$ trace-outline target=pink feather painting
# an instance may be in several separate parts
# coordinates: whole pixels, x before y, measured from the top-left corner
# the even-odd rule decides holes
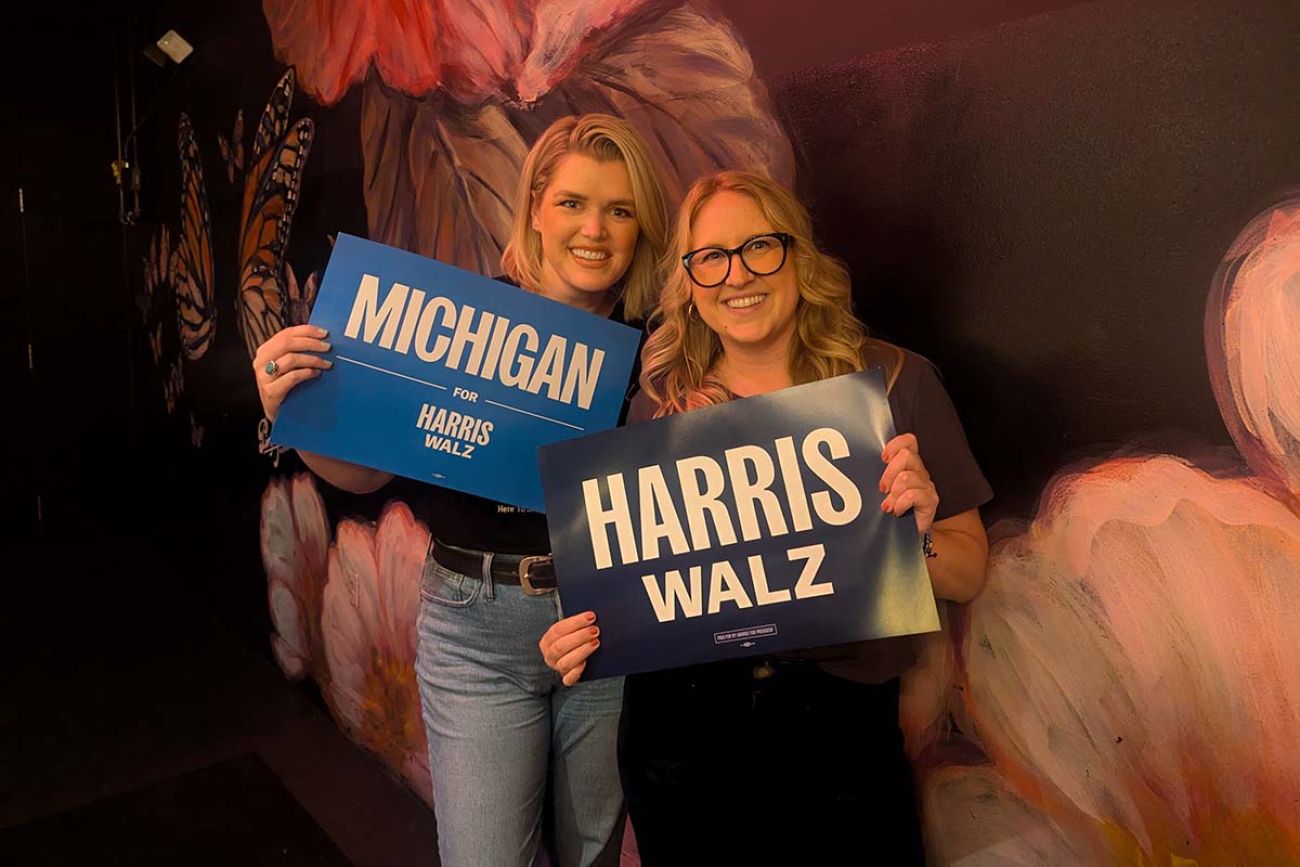
[[[357,83],[363,88],[361,135],[366,177],[365,197],[370,238],[485,274],[496,275],[510,229],[514,191],[525,155],[535,138],[558,116],[601,111],[623,117],[642,132],[662,170],[673,204],[697,176],[725,167],[745,167],[791,182],[794,174],[793,151],[742,42],[729,21],[706,4],[636,0],[505,0],[441,2],[354,0],[325,4],[295,0],[265,0],[264,9],[279,60],[295,66],[304,91],[323,104],[332,104]]]

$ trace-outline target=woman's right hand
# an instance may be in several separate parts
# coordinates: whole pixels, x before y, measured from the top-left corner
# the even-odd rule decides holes
[[[580,678],[588,658],[599,646],[599,630],[595,625],[595,613],[588,611],[559,620],[548,629],[539,642],[539,647],[547,665],[561,675],[562,682],[567,686],[573,686]]]
[[[284,328],[258,347],[252,365],[263,410],[268,420],[274,421],[285,396],[297,385],[315,377],[332,366],[332,362],[313,354],[330,350],[330,344],[322,340],[329,332],[316,326],[307,324]],[[267,372],[268,365],[272,361],[274,374]]]

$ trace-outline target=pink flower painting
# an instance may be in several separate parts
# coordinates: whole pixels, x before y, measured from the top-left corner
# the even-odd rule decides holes
[[[324,674],[324,659],[320,627],[321,601],[325,586],[330,530],[324,506],[312,474],[301,473],[291,479],[281,477],[272,479],[263,495],[261,507],[261,552],[268,579],[268,599],[275,631],[272,637],[272,647],[277,660],[287,676],[294,680],[309,675],[319,678]]]
[[[1071,850],[1101,853],[1090,863],[1290,864],[1300,862],[1300,753],[1292,746],[1300,719],[1300,593],[1300,517],[1250,479],[1218,479],[1172,456],[1112,460],[1056,480],[1027,531],[1001,542],[993,551],[988,589],[971,604],[962,651],[967,712],[975,734],[1018,794],[1056,827],[1070,830]],[[1063,863],[1061,851],[1038,864]],[[931,830],[945,833],[936,817]]]
[[[1214,392],[1231,436],[1254,471],[1261,476],[1275,480],[1295,496],[1300,496],[1300,336],[1300,200],[1300,196],[1291,197],[1258,216],[1242,231],[1224,259],[1215,278],[1206,312],[1206,349]]]
[[[1118,457],[1060,474],[1045,490],[1037,516],[1026,526],[996,526],[987,587],[958,617],[958,629],[932,649],[911,678],[903,718],[914,754],[940,758],[920,763],[928,842],[934,863],[1186,865],[1288,865],[1300,863],[1300,753],[1294,746],[1300,715],[1300,516],[1297,506],[1300,347],[1300,207],[1291,200],[1253,220],[1227,254],[1210,293],[1206,338],[1214,386],[1224,418],[1251,471],[1210,472],[1183,458],[1163,454]],[[953,731],[970,746],[965,757],[935,747]]]
[[[386,506],[375,526],[348,519],[339,523],[336,541],[329,551],[327,583],[324,588],[321,623],[328,674],[322,689],[346,732],[356,741],[375,753],[427,801],[431,801],[432,789],[415,671],[420,578],[430,535],[405,504],[394,502]]]

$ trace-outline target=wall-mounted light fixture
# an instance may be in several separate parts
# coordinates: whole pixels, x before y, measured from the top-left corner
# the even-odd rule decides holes
[[[119,196],[119,219],[125,225],[134,225],[140,214],[140,197],[141,179],[138,141],[137,136],[149,115],[137,121],[136,106],[135,63],[132,48],[127,53],[129,113],[129,125],[124,138],[122,117],[123,111],[118,72],[119,62],[114,63],[114,93],[117,136],[117,158],[111,162],[110,167]],[[142,53],[159,67],[174,72],[194,51],[194,47],[174,30],[168,30],[155,42],[145,47]],[[126,38],[128,46],[134,42],[128,22]]]
[[[175,30],[169,30],[153,44],[143,49],[143,54],[160,67],[166,67],[169,61],[178,65],[193,53],[193,46],[182,37]]]

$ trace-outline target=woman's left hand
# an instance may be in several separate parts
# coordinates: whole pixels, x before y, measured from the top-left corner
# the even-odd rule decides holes
[[[587,660],[599,646],[599,628],[595,625],[596,615],[589,611],[561,619],[552,625],[539,641],[539,648],[548,667],[560,675],[564,686],[573,686],[582,675]]]
[[[924,533],[929,531],[934,521],[939,501],[939,495],[920,456],[917,438],[911,432],[894,437],[887,443],[881,457],[886,467],[879,484],[879,490],[886,495],[882,508],[884,512],[900,516],[906,513],[909,509],[914,510],[915,518],[919,532]]]

